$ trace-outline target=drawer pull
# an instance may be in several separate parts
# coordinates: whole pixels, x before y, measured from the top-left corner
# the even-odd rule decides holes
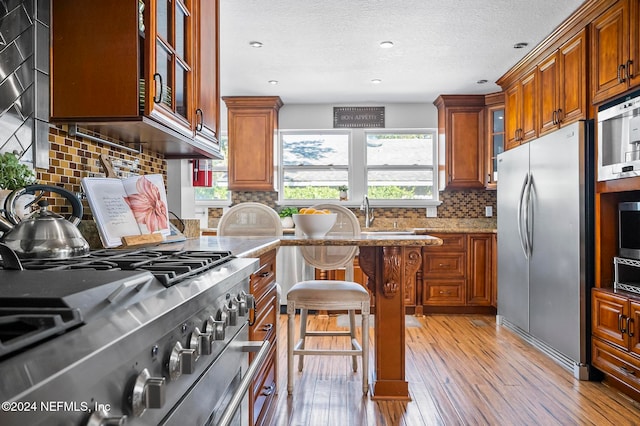
[[[263,326],[262,331],[268,332],[272,330],[274,326],[272,323],[268,323]]]
[[[624,366],[620,366],[619,369],[624,373],[628,375],[632,375],[635,376],[635,371],[629,369]]]
[[[629,337],[633,337],[634,336],[634,332],[632,330],[631,325],[633,324],[633,320],[631,317],[627,317],[626,320],[626,330]]]
[[[450,295],[452,292],[448,290],[448,291],[441,290],[440,289],[439,294]]]
[[[270,275],[270,272],[268,271],[264,272],[263,272],[258,275],[261,277],[266,277]]]

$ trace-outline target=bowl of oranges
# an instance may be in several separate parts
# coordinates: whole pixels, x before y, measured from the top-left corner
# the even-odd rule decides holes
[[[298,214],[293,214],[293,219],[295,226],[303,232],[308,238],[323,238],[336,222],[337,214],[325,209],[325,210],[310,208],[301,208]]]

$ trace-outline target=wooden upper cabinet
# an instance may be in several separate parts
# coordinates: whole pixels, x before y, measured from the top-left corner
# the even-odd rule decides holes
[[[271,191],[275,190],[274,179],[274,145],[278,127],[278,111],[283,104],[279,97],[258,97],[242,96],[240,97],[223,97],[228,113],[228,149],[229,189],[247,191],[251,190],[264,191]]]
[[[438,127],[439,137],[444,138],[444,155],[439,156],[444,160],[444,164],[439,164],[439,168],[444,169],[444,176],[439,183],[440,189],[457,189],[484,188],[485,184],[484,127],[484,95],[440,95],[434,103],[438,109]]]
[[[187,136],[192,136],[192,122],[195,108],[192,89],[194,74],[193,27],[193,8],[190,0],[179,1],[157,0],[145,4],[151,18],[145,21],[145,27],[146,55],[146,75],[144,91],[147,95],[144,104],[145,115],[170,125]]]
[[[630,88],[640,84],[640,76],[638,72],[640,65],[640,0],[620,0],[591,22],[591,75],[592,103],[599,103],[623,92]]]
[[[521,127],[521,143],[527,142],[538,137],[537,126],[537,73],[535,69],[529,73],[525,75],[521,81],[522,91],[522,104]]]
[[[516,82],[508,88],[505,92],[505,150],[513,148],[520,144],[519,134],[521,110],[521,90],[519,82]]]
[[[196,59],[198,70],[195,83],[196,95],[194,117],[194,134],[196,138],[203,138],[205,142],[219,143],[218,133],[220,124],[219,65],[219,1],[203,0],[197,0],[197,13],[196,32],[199,40]]]
[[[485,96],[486,134],[486,172],[487,176],[486,185],[486,189],[497,189],[498,174],[497,165],[497,155],[504,152],[505,144],[505,119],[504,92],[493,93]]]
[[[537,85],[537,71],[535,68],[516,81],[506,89],[505,96],[506,121],[505,125],[506,131],[506,149],[510,149],[537,137]]]
[[[110,137],[128,142],[145,142],[151,150],[164,153],[166,158],[215,158],[220,155],[216,139],[210,137],[206,142],[195,137],[196,127],[207,126],[213,131],[217,131],[217,106],[219,102],[217,59],[218,0],[145,0],[143,13],[137,1],[125,0],[79,2],[71,0],[57,0],[51,3],[51,72],[50,121],[57,123],[74,123]]]
[[[586,29],[583,29],[538,65],[538,79],[539,93],[538,97],[539,135],[545,134],[567,124],[574,122],[587,116],[586,43]]]
[[[559,83],[558,78],[559,70],[558,53],[555,52],[538,65],[539,79],[539,89],[540,93],[539,98],[539,105],[540,135],[558,128],[558,124]]]

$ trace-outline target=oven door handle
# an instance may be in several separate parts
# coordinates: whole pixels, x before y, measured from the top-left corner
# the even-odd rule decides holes
[[[268,355],[270,347],[270,342],[267,339],[260,344],[258,353],[249,367],[238,388],[234,393],[217,424],[219,426],[228,426],[231,422],[253,380],[264,363]],[[254,342],[248,342],[249,344],[245,349],[252,352],[256,350],[257,344],[250,345]]]

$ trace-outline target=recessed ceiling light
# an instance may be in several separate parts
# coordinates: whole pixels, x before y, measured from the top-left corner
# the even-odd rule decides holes
[[[513,48],[514,47],[516,49],[520,49],[524,48],[528,46],[528,43],[526,42],[521,42],[514,44]]]
[[[392,48],[394,44],[392,41],[384,41],[380,43],[380,47],[385,49]]]
[[[484,84],[488,83],[488,80],[484,79],[481,79],[477,81],[477,84]]]
[[[278,81],[276,80],[269,80],[268,83],[272,85],[277,85],[278,83]]]
[[[383,81],[380,79],[372,79],[371,82],[373,84],[379,84]]]
[[[261,42],[257,41],[252,41],[248,43],[251,47],[258,48],[262,47],[264,45]]]

